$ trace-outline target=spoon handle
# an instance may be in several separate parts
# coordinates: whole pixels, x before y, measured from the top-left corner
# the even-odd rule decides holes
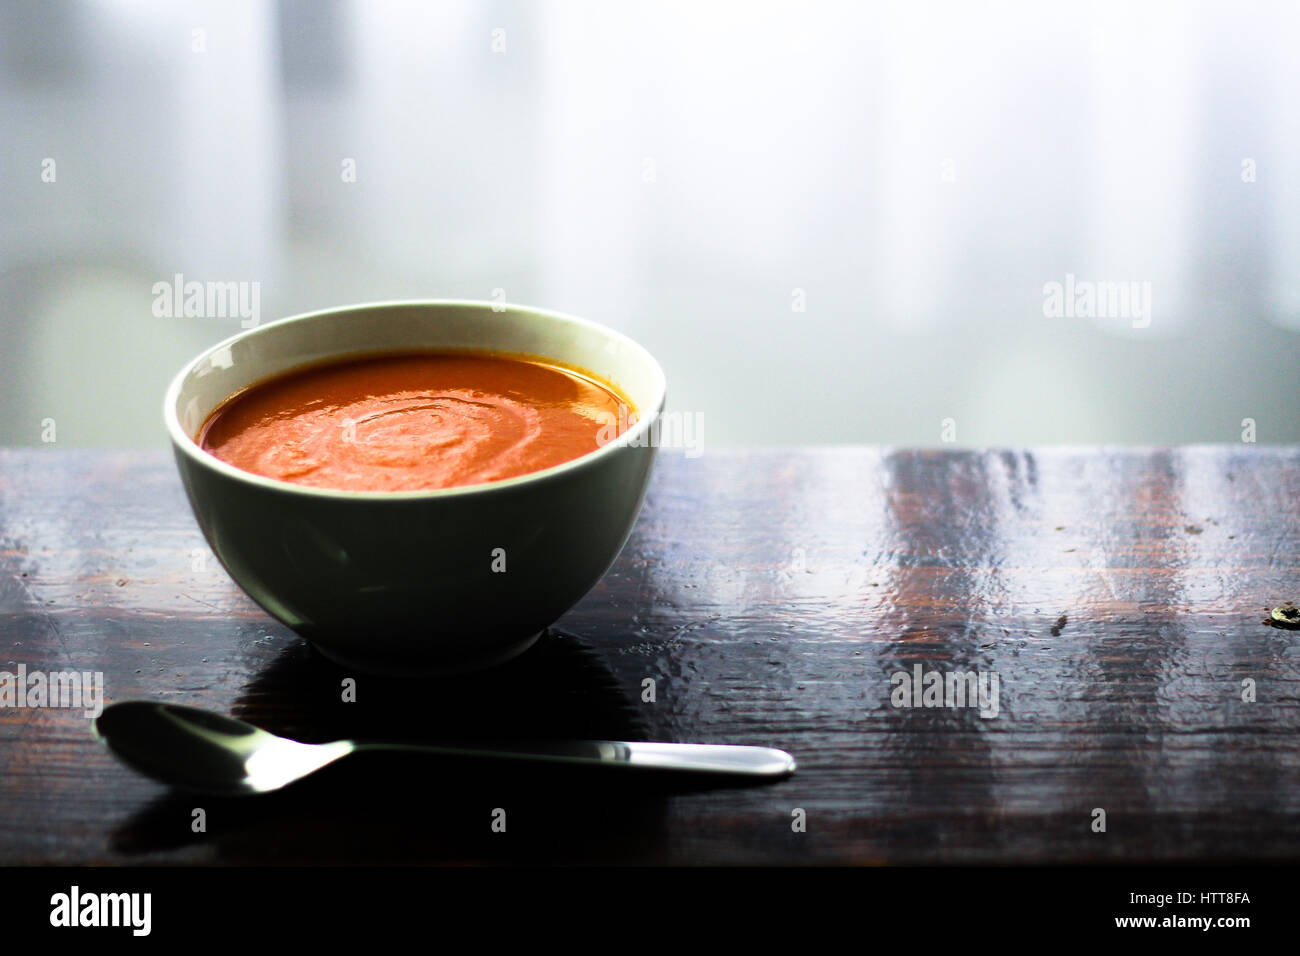
[[[796,765],[792,756],[784,751],[767,747],[675,743],[581,740],[577,741],[537,741],[517,742],[484,748],[450,747],[427,745],[376,743],[357,743],[357,751],[394,750],[444,755],[584,765],[601,765],[770,778],[787,776],[795,772]]]

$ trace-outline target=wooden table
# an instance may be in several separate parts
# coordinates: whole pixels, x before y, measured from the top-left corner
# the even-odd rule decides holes
[[[0,708],[0,863],[512,862],[851,863],[1298,860],[1300,846],[1300,633],[1263,625],[1269,607],[1300,598],[1300,448],[1241,445],[1170,450],[1066,449],[991,451],[865,449],[710,451],[695,460],[664,450],[639,524],[613,571],[528,654],[502,669],[453,680],[387,680],[360,675],[356,703],[342,702],[340,671],[259,609],[226,576],[203,542],[166,452],[0,451],[0,670],[103,672],[109,700],[146,697],[211,707],[305,739],[368,735],[409,739],[525,735],[691,740],[778,745],[798,757],[801,772],[785,782],[752,788],[698,789],[667,779],[366,757],[266,799],[220,800],[177,795],[121,766],[97,744],[83,713],[53,708]],[[998,677],[998,715],[967,707],[893,706],[894,675],[915,668]],[[495,809],[506,810],[506,833],[491,829]],[[207,832],[194,832],[195,808],[204,809]],[[655,700],[643,701],[644,680],[654,680]]]

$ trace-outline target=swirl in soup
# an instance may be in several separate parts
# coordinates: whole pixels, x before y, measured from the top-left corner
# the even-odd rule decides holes
[[[628,399],[590,374],[531,357],[479,352],[419,352],[357,358],[296,370],[249,387],[227,400],[208,417],[196,439],[202,448],[241,470],[279,480],[321,488],[354,491],[400,491],[442,489],[521,476],[581,457],[622,433],[634,419]]]

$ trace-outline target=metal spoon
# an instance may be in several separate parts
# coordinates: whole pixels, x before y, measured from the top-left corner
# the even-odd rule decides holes
[[[498,750],[343,740],[320,744],[308,744],[277,736],[245,722],[198,708],[147,701],[127,701],[109,705],[92,724],[93,732],[121,761],[149,776],[182,789],[218,795],[243,795],[275,791],[353,753],[369,751],[419,752],[434,755],[483,757],[578,765],[615,766],[758,778],[782,778],[795,772],[795,760],[784,751],[764,747],[590,740],[522,743]]]

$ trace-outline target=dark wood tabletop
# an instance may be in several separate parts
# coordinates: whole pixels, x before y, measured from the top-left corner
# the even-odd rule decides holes
[[[215,799],[175,793],[123,767],[94,740],[84,712],[54,707],[0,707],[0,863],[325,863],[358,862],[898,863],[1259,861],[1300,859],[1300,631],[1265,625],[1271,608],[1300,598],[1300,448],[1245,445],[1170,449],[903,450],[864,448],[710,451],[694,459],[663,450],[640,521],[613,570],[527,654],[495,670],[454,678],[399,680],[347,674],[261,610],[227,577],[202,540],[168,452],[0,450],[0,672],[102,672],[109,701],[143,697],[208,707],[308,741],[350,736],[407,740],[561,736],[761,744],[790,750],[800,771],[782,783],[717,789],[666,777],[367,754],[266,798]],[[919,664],[921,674],[971,674],[997,689],[996,707],[895,705]],[[358,678],[356,702],[341,699],[346,676]],[[492,829],[495,810],[505,810],[506,832]]]

